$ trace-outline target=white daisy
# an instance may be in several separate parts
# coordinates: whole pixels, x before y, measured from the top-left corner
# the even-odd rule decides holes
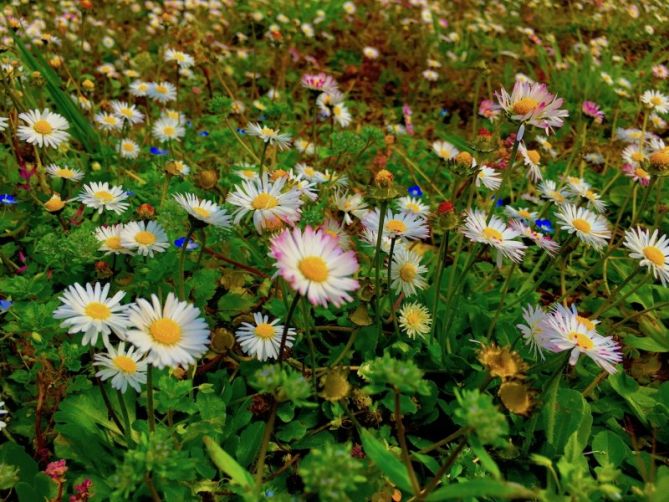
[[[276,319],[270,322],[268,316],[260,313],[253,313],[254,323],[242,322],[235,334],[238,341],[244,353],[254,357],[261,361],[278,358],[281,340],[284,329],[284,326],[278,324],[280,320]],[[286,347],[292,347],[296,334],[294,328],[288,328],[285,344]]]
[[[641,101],[645,104],[647,108],[654,110],[656,112],[664,114],[669,112],[669,97],[655,90],[650,90],[644,92],[641,97]]]
[[[195,64],[194,58],[190,55],[184,52],[178,50],[172,49],[168,49],[165,53],[165,62],[176,62],[180,68],[189,68]]]
[[[113,131],[120,130],[123,124],[122,119],[110,113],[103,112],[95,115],[95,120],[103,131]]]
[[[295,169],[299,175],[303,176],[303,177],[311,182],[319,184],[326,182],[326,177],[324,173],[315,169],[311,166],[305,163],[298,163],[295,165]]]
[[[560,208],[556,215],[561,222],[559,226],[570,234],[576,234],[578,238],[587,245],[599,250],[606,245],[611,236],[607,220],[601,216],[584,208],[579,208],[572,204],[566,204]]]
[[[117,147],[117,151],[122,158],[134,159],[138,157],[140,150],[138,144],[134,141],[130,139],[126,138],[120,141]]]
[[[473,241],[489,245],[498,250],[499,257],[505,256],[516,262],[520,262],[524,254],[526,247],[523,243],[514,239],[520,235],[518,231],[506,226],[500,219],[494,216],[490,219],[490,223],[486,222],[486,214],[479,210],[470,210],[466,213],[464,225],[462,231],[467,237]]]
[[[545,84],[516,81],[511,94],[507,93],[505,89],[495,93],[500,106],[515,120],[528,123],[545,130],[547,135],[553,127],[560,127],[565,123],[563,119],[569,115],[567,110],[560,109],[563,103],[563,98],[558,98],[549,92]]]
[[[9,122],[8,118],[4,117],[0,117],[0,132],[1,132],[7,129]]]
[[[141,392],[141,385],[145,384],[147,380],[146,373],[148,365],[146,361],[142,360],[142,354],[138,351],[136,347],[130,346],[126,352],[125,347],[125,342],[121,342],[116,349],[110,345],[107,346],[107,352],[94,355],[94,360],[93,365],[101,368],[95,375],[104,381],[110,379],[112,388],[119,390],[125,394],[128,386],[132,387],[136,392]]]
[[[179,301],[175,295],[169,292],[163,305],[155,294],[151,296],[151,302],[139,297],[129,310],[129,318],[130,326],[126,334],[127,340],[134,344],[146,357],[147,362],[159,368],[169,367],[186,366],[193,364],[208,350],[210,331],[198,308],[184,301]]]
[[[123,224],[117,224],[113,225],[103,226],[96,228],[95,235],[100,244],[99,251],[105,251],[105,254],[132,254],[131,250],[124,247],[122,243],[121,235],[123,228]]]
[[[124,291],[119,291],[112,297],[108,297],[111,285],[108,283],[103,286],[96,282],[94,286],[88,282],[83,288],[79,283],[69,286],[59,298],[62,304],[53,313],[54,319],[64,319],[60,326],[67,329],[70,334],[80,332],[84,333],[81,345],[96,345],[98,335],[102,335],[103,341],[107,344],[109,340],[109,335],[112,331],[118,336],[123,338],[128,322],[126,312],[127,306],[120,303],[125,295]]]
[[[332,114],[334,118],[335,123],[344,128],[349,126],[352,120],[352,116],[348,109],[344,103],[340,103],[335,105],[332,109]]]
[[[126,102],[114,100],[111,103],[112,108],[115,115],[122,120],[124,120],[131,124],[138,124],[144,121],[144,114],[139,111],[134,104],[129,104]]]
[[[285,133],[281,133],[277,130],[255,123],[249,123],[247,126],[247,134],[261,138],[266,143],[277,146],[280,150],[284,150],[288,148],[290,143],[291,138],[290,134]]]
[[[565,204],[568,200],[568,198],[571,194],[566,188],[562,188],[558,189],[556,182],[552,180],[545,180],[539,185],[539,189],[541,192],[541,196],[546,199],[550,200],[556,204],[559,205]]]
[[[160,103],[165,103],[176,100],[177,95],[176,88],[173,84],[164,81],[159,83],[151,83],[148,90],[147,95],[152,99]]]
[[[640,148],[638,144],[631,144],[624,149],[622,153],[622,157],[623,161],[636,167],[640,167],[640,165],[648,160],[648,155],[644,148]]]
[[[405,213],[410,214],[424,218],[428,218],[430,212],[428,206],[424,204],[417,198],[413,198],[409,196],[405,196],[400,198],[396,201],[400,211]]]
[[[174,198],[188,213],[192,217],[202,222],[223,228],[229,228],[231,219],[225,210],[221,207],[213,202],[199,198],[193,194],[189,193],[185,194],[175,194]]]
[[[542,178],[541,167],[539,163],[541,159],[540,153],[536,150],[528,150],[525,145],[521,143],[518,149],[525,165],[528,169],[528,175],[529,179],[535,183],[543,179]]]
[[[138,97],[142,97],[147,96],[153,84],[144,81],[138,80],[134,80],[130,85],[130,93],[134,96]]]
[[[547,340],[544,325],[547,315],[541,307],[537,306],[527,305],[523,310],[523,319],[525,324],[518,324],[516,325],[535,357],[539,355],[543,361],[544,358],[543,351],[547,349],[546,344]]]
[[[452,160],[458,155],[459,151],[457,148],[450,143],[445,141],[435,141],[432,145],[432,147],[437,156],[444,160]]]
[[[391,286],[397,293],[402,293],[407,297],[414,295],[417,290],[421,290],[428,286],[424,276],[428,269],[420,263],[420,256],[416,253],[408,249],[406,246],[400,245],[394,250],[391,268]]]
[[[152,130],[153,136],[162,142],[173,141],[179,141],[185,134],[185,127],[178,121],[176,121],[168,117],[163,117],[154,123]]]
[[[68,139],[70,134],[65,131],[70,127],[67,120],[59,114],[51,112],[48,108],[42,111],[38,110],[33,110],[19,114],[19,118],[26,124],[18,127],[17,134],[20,139],[29,143],[42,147],[50,147],[55,148]]]
[[[389,208],[386,212],[383,224],[383,233],[390,238],[402,238],[412,240],[421,240],[427,238],[429,234],[429,229],[427,223],[424,218],[411,214],[401,212],[394,214]],[[372,232],[379,233],[380,209],[369,210],[362,220],[363,225]]]
[[[295,149],[299,152],[309,156],[315,154],[315,148],[314,144],[305,139],[299,138],[294,141]]]
[[[5,422],[6,418],[5,415],[9,414],[8,413],[8,412],[5,408],[5,403],[4,401],[0,401],[0,431],[2,431],[5,427],[6,429],[7,423]]]
[[[355,193],[351,193],[345,190],[338,190],[334,193],[333,202],[335,208],[344,213],[344,223],[350,226],[353,222],[352,215],[358,218],[362,218],[367,212],[367,206],[362,195],[356,192]]]
[[[68,167],[61,167],[55,164],[51,164],[45,168],[49,175],[55,178],[59,178],[72,181],[79,181],[83,178],[84,174],[83,172],[76,169],[72,169]]]
[[[522,220],[528,222],[534,222],[537,216],[536,212],[528,210],[527,208],[520,208],[516,209],[509,205],[505,206],[505,213],[511,218]]]
[[[647,267],[656,279],[659,279],[664,287],[669,283],[669,237],[660,234],[656,228],[651,235],[648,230],[637,228],[625,231],[625,237],[624,244],[631,252],[629,257],[640,260],[639,265]]]
[[[417,336],[422,337],[430,333],[432,320],[429,310],[423,305],[416,302],[412,303],[405,303],[399,311],[399,325],[411,339],[415,339]]]
[[[502,179],[500,173],[496,170],[484,165],[480,167],[475,179],[475,184],[477,188],[482,184],[489,190],[495,191],[498,190],[502,183]]]
[[[104,209],[120,214],[125,211],[129,206],[128,202],[124,202],[128,197],[127,193],[119,186],[111,186],[106,182],[102,183],[93,182],[84,185],[81,193],[77,197],[84,205],[98,210],[98,213],[102,213]]]
[[[162,253],[169,247],[169,240],[165,231],[156,221],[133,221],[126,224],[121,232],[121,242],[123,247],[135,251],[140,255],[153,257],[154,252]]]

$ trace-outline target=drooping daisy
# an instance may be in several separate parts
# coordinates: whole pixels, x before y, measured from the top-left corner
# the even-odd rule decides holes
[[[119,118],[126,121],[131,124],[138,124],[142,122],[144,118],[144,114],[139,111],[134,104],[129,104],[126,102],[113,100],[111,103],[112,109],[114,114]]]
[[[409,197],[411,196],[405,196],[397,200],[397,204],[400,211],[405,213],[410,214],[424,218],[427,218],[429,215],[429,207],[418,200],[420,199]]]
[[[324,173],[303,162],[300,162],[295,165],[295,169],[299,175],[312,182],[317,183],[324,183],[326,180]]]
[[[586,100],[582,105],[582,110],[583,114],[592,118],[593,118],[595,123],[600,124],[602,123],[605,116],[604,112],[600,108],[598,104],[594,102]]]
[[[427,281],[423,278],[428,268],[420,264],[420,256],[416,253],[408,249],[406,246],[400,245],[394,250],[391,268],[391,287],[397,292],[402,293],[407,297],[414,295],[417,290],[423,290],[427,285]]]
[[[479,210],[473,210],[469,209],[467,213],[462,231],[468,238],[475,242],[478,242],[492,246],[499,252],[499,256],[505,256],[516,262],[520,262],[524,254],[526,247],[523,243],[514,239],[519,236],[519,232],[507,226],[498,218],[494,216],[490,219],[490,223],[486,222],[486,214]]]
[[[475,179],[475,184],[477,188],[482,184],[489,190],[495,191],[498,190],[502,183],[502,179],[498,171],[487,166],[484,165],[480,167]]]
[[[641,101],[645,104],[647,108],[654,110],[656,112],[664,114],[669,112],[669,97],[655,90],[650,90],[644,92],[641,97]]]
[[[176,62],[180,68],[188,68],[194,65],[195,62],[193,57],[187,53],[174,49],[168,49],[165,53],[165,62]]]
[[[335,208],[343,213],[344,223],[350,226],[353,222],[352,216],[359,218],[363,217],[367,211],[367,206],[362,195],[356,192],[352,193],[345,190],[338,190],[334,193],[333,202]]]
[[[316,74],[306,74],[302,76],[301,81],[302,86],[310,90],[320,92],[328,92],[337,90],[338,85],[335,79],[329,75],[322,73]]]
[[[429,234],[429,229],[427,223],[424,218],[412,214],[402,213],[394,213],[389,208],[386,212],[383,224],[383,234],[391,238],[402,238],[412,240],[421,240],[427,238]],[[369,210],[362,220],[363,225],[372,232],[379,233],[380,209]]]
[[[528,178],[535,183],[542,180],[542,175],[540,163],[541,157],[537,150],[528,150],[522,142],[518,149],[525,165],[528,169]]]
[[[6,417],[4,416],[8,414],[8,412],[5,407],[5,403],[4,401],[0,401],[0,431],[1,431],[5,428],[6,428],[7,424],[5,421]]]
[[[185,130],[184,126],[180,124],[181,123],[167,117],[163,117],[154,123],[152,130],[152,135],[162,142],[173,141],[179,141],[185,134]]]
[[[77,199],[87,206],[98,210],[98,213],[102,213],[105,209],[120,214],[128,208],[129,204],[124,201],[128,198],[128,194],[119,186],[111,186],[106,182],[102,183],[92,182],[83,186],[82,192],[78,195]]]
[[[587,205],[596,211],[596,212],[601,213],[605,210],[607,203],[601,199],[600,195],[596,193],[593,189],[588,189],[578,194],[582,197],[587,200]]]
[[[121,235],[121,242],[123,247],[134,251],[140,255],[153,257],[154,252],[162,253],[169,247],[169,240],[165,231],[156,221],[132,221],[124,225]]]
[[[414,301],[414,303],[407,303],[403,305],[399,312],[399,325],[411,339],[415,339],[418,336],[423,337],[429,333],[431,329],[432,319],[429,310],[423,305]]]
[[[655,279],[659,279],[664,287],[669,283],[669,237],[660,234],[656,228],[651,235],[648,230],[643,230],[637,227],[636,229],[632,229],[625,232],[625,237],[624,244],[631,252],[629,257],[640,260],[639,265],[646,267],[653,275]]]
[[[112,388],[119,390],[124,394],[129,384],[136,392],[141,392],[141,385],[145,384],[147,380],[146,374],[148,363],[142,359],[142,354],[133,346],[128,347],[127,352],[125,348],[125,342],[121,342],[116,349],[108,344],[106,353],[95,354],[93,365],[101,368],[95,375],[104,381],[110,379]]]
[[[301,175],[297,174],[291,169],[288,173],[289,184],[297,190],[303,195],[312,201],[316,201],[318,199],[317,188],[316,183],[310,181],[306,179]]]
[[[199,198],[193,194],[188,193],[186,194],[175,194],[174,199],[187,211],[189,215],[198,220],[208,224],[223,228],[229,228],[231,219],[225,210],[221,207],[213,202]]]
[[[72,169],[68,167],[61,167],[55,164],[51,164],[45,168],[49,175],[55,178],[59,178],[71,181],[79,181],[83,178],[84,174],[83,172],[76,169]]]
[[[147,96],[151,88],[152,84],[144,81],[138,80],[134,80],[130,85],[130,94],[137,97],[142,97]]]
[[[437,156],[444,160],[452,160],[458,155],[459,151],[457,148],[450,143],[445,141],[435,141],[432,145],[432,147]]]
[[[532,222],[537,218],[537,213],[529,210],[526,208],[520,208],[516,209],[509,205],[505,206],[505,213],[510,217],[516,219],[522,220],[528,222]]]
[[[343,103],[345,97],[343,93],[337,90],[330,90],[332,91],[320,93],[317,99],[316,103],[320,110],[322,115],[326,117],[330,116],[335,105]]]
[[[270,255],[275,259],[278,272],[292,287],[302,295],[307,297],[312,304],[327,307],[328,303],[333,303],[336,307],[353,300],[349,293],[359,288],[359,282],[351,277],[358,271],[359,266],[354,252],[341,249],[337,239],[322,230],[314,230],[308,225],[303,232],[298,228],[287,229],[272,238]]]
[[[607,220],[603,217],[595,213],[584,208],[580,208],[572,204],[564,204],[556,214],[558,218],[561,222],[559,227],[571,234],[576,234],[579,239],[587,245],[599,250],[606,245],[611,236]]]
[[[20,139],[29,143],[42,147],[49,147],[56,148],[69,138],[69,133],[66,132],[69,127],[67,120],[59,114],[51,112],[49,109],[39,110],[37,109],[19,114],[19,119],[26,123],[18,127],[17,134]]]
[[[117,147],[117,151],[122,158],[134,159],[138,157],[140,150],[138,144],[134,141],[130,139],[126,138],[120,141]]]
[[[559,128],[564,124],[564,118],[568,116],[568,111],[560,108],[563,103],[563,99],[557,97],[549,92],[545,84],[516,81],[511,94],[507,93],[505,89],[495,93],[500,106],[509,114],[512,119],[544,129],[547,135],[555,127]]]
[[[280,150],[284,150],[288,148],[290,143],[291,138],[290,134],[284,133],[280,133],[279,130],[274,129],[255,123],[249,123],[247,126],[247,133],[251,136],[260,137],[262,141],[271,145],[276,145]]]
[[[527,305],[523,310],[523,319],[525,324],[518,324],[516,325],[525,340],[525,342],[530,348],[535,358],[538,354],[544,360],[543,350],[546,350],[546,344],[547,340],[544,325],[547,315],[541,307],[537,306]]]
[[[177,96],[176,88],[173,84],[164,81],[164,82],[150,84],[147,94],[151,99],[160,103],[166,103],[170,101],[174,101]]]
[[[112,331],[123,339],[128,322],[126,312],[127,306],[120,303],[126,293],[120,290],[113,297],[109,297],[110,284],[108,283],[103,286],[96,281],[95,285],[88,283],[82,287],[79,283],[69,286],[59,298],[61,304],[53,313],[54,318],[63,320],[60,326],[68,329],[68,333],[73,334],[79,332],[84,333],[82,345],[95,345],[99,334],[101,335],[106,345],[109,341],[109,335]]]
[[[160,368],[181,366],[185,367],[195,363],[197,359],[205,353],[209,344],[209,337],[210,331],[198,308],[184,301],[179,301],[175,295],[169,292],[163,305],[156,295],[151,295],[151,302],[140,297],[129,309],[129,328],[126,334],[127,340],[137,346],[140,352],[146,355],[146,362]]]
[[[276,319],[270,322],[268,316],[260,313],[253,313],[254,323],[242,322],[235,335],[244,353],[254,357],[261,361],[278,358],[282,335],[284,330],[284,326],[278,324],[280,320]],[[293,328],[289,328],[287,332],[285,347],[292,347],[296,333]]]
[[[326,217],[323,222],[318,228],[333,237],[336,238],[341,248],[345,251],[351,249],[351,238],[347,232],[344,225],[333,218],[329,217]]]
[[[109,113],[103,112],[95,115],[95,120],[103,131],[112,131],[121,130],[123,123],[122,119],[115,115]]]
[[[541,196],[546,199],[550,200],[556,204],[559,205],[565,204],[568,200],[568,198],[571,194],[566,188],[562,188],[558,189],[556,182],[552,180],[545,180],[538,186],[541,192]]]
[[[643,186],[648,186],[650,183],[651,175],[644,169],[640,167],[636,167],[631,164],[625,163],[621,168],[624,174],[629,177],[634,181],[638,183]]]
[[[262,233],[264,229],[276,227],[277,219],[281,222],[291,225],[299,220],[302,202],[299,190],[291,189],[284,192],[283,189],[287,178],[279,178],[274,182],[270,182],[266,173],[261,177],[253,180],[244,182],[228,195],[227,202],[239,208],[236,212],[234,221],[237,225],[245,215],[252,212],[254,224],[258,233]]]
[[[95,235],[100,244],[99,251],[105,251],[105,254],[129,254],[133,251],[124,247],[122,243],[121,235],[123,228],[123,224],[117,224],[113,225],[103,226],[96,228]]]
[[[563,312],[557,311],[547,317],[545,324],[546,334],[549,342],[556,351],[571,350],[569,364],[575,365],[581,353],[586,355],[602,368],[612,375],[616,370],[614,365],[622,361],[622,356],[619,345],[611,338],[600,335],[588,327],[587,323],[579,322],[578,316],[571,312]]]

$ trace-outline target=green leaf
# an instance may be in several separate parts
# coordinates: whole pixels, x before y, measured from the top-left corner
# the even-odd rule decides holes
[[[250,488],[253,484],[253,478],[251,474],[238,463],[210,437],[206,436],[203,439],[206,448],[213,462],[219,469],[230,477],[233,482],[245,488]]]
[[[221,297],[218,302],[218,313],[223,320],[230,320],[232,317],[241,313],[248,312],[255,302],[255,298],[247,293],[228,292],[228,293]]]
[[[249,465],[253,460],[259,450],[265,426],[264,422],[258,421],[251,424],[241,433],[239,446],[237,448],[236,453],[238,461],[243,465]]]
[[[544,417],[545,417],[545,431],[548,442],[552,444],[555,440],[555,432],[557,409],[557,394],[561,377],[561,372],[552,381],[547,391],[547,400]]]
[[[509,482],[483,479],[476,479],[442,487],[428,496],[426,500],[429,502],[435,502],[444,500],[461,499],[469,497],[486,497],[512,499],[513,498],[535,498],[536,494],[532,491],[518,484]]]
[[[473,452],[478,458],[480,462],[482,467],[488,472],[496,479],[501,479],[502,477],[501,473],[498,466],[482,445],[478,444],[478,440],[475,436],[470,441],[470,445]]]
[[[602,465],[606,463],[612,464],[616,467],[620,466],[625,459],[630,455],[630,449],[623,440],[616,434],[610,431],[601,431],[595,435],[592,441],[592,447],[594,455],[598,462]]]
[[[377,439],[366,429],[361,429],[360,435],[365,452],[369,457],[389,479],[401,489],[408,493],[412,493],[412,487],[408,475],[406,467],[399,459],[386,449],[382,442]]]
[[[590,413],[590,408],[580,392],[571,389],[559,388],[555,396],[555,404],[548,406],[544,413],[547,441],[554,449],[554,453],[559,455],[563,452],[566,444],[572,434],[579,431],[575,446],[583,449],[587,442],[587,438],[592,421]]]

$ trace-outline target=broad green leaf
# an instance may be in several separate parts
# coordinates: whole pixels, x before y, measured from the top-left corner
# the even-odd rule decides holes
[[[236,450],[237,459],[241,465],[249,465],[257,455],[260,447],[265,426],[265,422],[258,421],[251,424],[243,430],[240,436],[240,443]]]
[[[406,467],[398,458],[386,449],[382,442],[377,439],[366,429],[361,429],[360,435],[365,453],[394,484],[407,493],[411,493],[412,489]]]
[[[478,444],[478,440],[476,438],[472,438],[470,445],[473,452],[478,458],[480,462],[482,467],[488,472],[496,479],[502,479],[502,475],[497,465],[490,455],[489,455],[484,446]]]
[[[531,498],[535,498],[536,494],[521,485],[515,483],[484,479],[477,479],[449,485],[442,487],[431,494],[425,499],[429,502],[436,502],[444,500],[460,499],[464,499],[468,497],[490,497],[494,499]]]
[[[250,488],[253,484],[253,478],[251,474],[238,463],[210,437],[206,436],[203,439],[207,450],[214,464],[223,472],[229,476],[233,482],[245,488]]]
[[[618,435],[613,432],[604,430],[595,435],[592,441],[592,447],[594,455],[598,462],[602,465],[606,463],[610,463],[617,467],[621,465],[624,460],[630,453],[630,449],[623,440]]]

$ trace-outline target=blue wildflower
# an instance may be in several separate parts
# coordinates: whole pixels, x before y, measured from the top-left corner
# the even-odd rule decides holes
[[[7,205],[12,205],[18,203],[17,199],[13,196],[9,194],[0,194],[0,203]]]
[[[540,230],[547,233],[552,233],[554,232],[554,228],[550,220],[546,219],[536,219],[535,224],[539,230]]]
[[[505,204],[504,199],[497,199],[496,202],[496,206],[499,207],[503,207]]]
[[[202,137],[206,137],[209,136],[209,132],[205,130],[197,132],[199,133],[197,134]]]
[[[236,130],[239,134],[244,135],[248,134],[247,133],[245,129],[241,128],[237,128]]]
[[[151,154],[161,156],[166,155],[169,153],[168,150],[165,150],[158,147],[151,147],[150,150]]]
[[[439,112],[440,117],[447,117],[449,115],[449,111],[445,108],[442,108]]]
[[[186,240],[186,237],[181,237],[174,241],[174,245],[178,248],[180,249],[183,247]],[[189,250],[193,250],[198,248],[200,246],[194,240],[190,239],[188,244],[187,245],[186,249]]]
[[[418,185],[414,185],[408,188],[408,194],[413,197],[420,197],[424,194],[423,193],[421,189]]]
[[[0,313],[3,313],[9,310],[13,303],[12,301],[4,299],[0,299]]]

